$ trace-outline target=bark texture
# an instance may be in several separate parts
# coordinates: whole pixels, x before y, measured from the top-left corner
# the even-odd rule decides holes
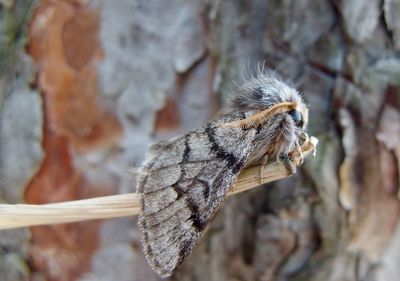
[[[320,139],[317,158],[306,160],[305,165],[291,178],[229,198],[195,250],[170,280],[321,280],[325,281],[362,280],[371,281],[396,280],[400,274],[400,226],[399,222],[400,152],[400,1],[396,0],[301,0],[214,0],[122,0],[118,1],[96,0],[26,1],[0,0],[0,202],[45,203],[135,191],[135,175],[128,174],[129,167],[139,167],[149,142],[168,138],[201,126],[212,117],[235,90],[234,82],[239,84],[257,70],[257,63],[264,63],[298,86],[310,108],[309,133]],[[9,231],[0,233],[0,280],[102,280],[143,281],[160,280],[147,265],[142,253],[135,218],[96,221]]]

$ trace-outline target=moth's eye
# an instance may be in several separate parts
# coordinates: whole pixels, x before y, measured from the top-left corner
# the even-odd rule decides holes
[[[300,112],[294,109],[288,112],[289,116],[290,115],[294,122],[296,126],[300,127],[301,129],[303,126],[304,122],[302,116]]]

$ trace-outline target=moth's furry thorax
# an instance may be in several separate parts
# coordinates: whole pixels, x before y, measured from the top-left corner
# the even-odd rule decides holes
[[[238,89],[238,94],[229,102],[227,110],[232,111],[238,111],[247,110],[254,111],[263,110],[282,102],[293,102],[297,104],[297,110],[303,115],[305,126],[308,120],[308,110],[297,90],[281,80],[274,74],[266,74],[260,73],[255,77],[253,77],[247,81]]]
[[[299,139],[308,122],[308,109],[298,91],[279,79],[276,75],[259,73],[256,77],[251,78],[238,89],[238,94],[232,99],[225,112],[235,112],[242,111],[246,115],[253,115],[258,112],[260,112],[278,104],[288,102],[295,104],[295,108],[291,111],[283,113],[279,113],[264,121],[258,129],[260,131],[254,141],[255,148],[246,166],[258,164],[265,158],[274,159],[279,158],[283,154],[287,154],[294,149],[294,147],[299,145]]]

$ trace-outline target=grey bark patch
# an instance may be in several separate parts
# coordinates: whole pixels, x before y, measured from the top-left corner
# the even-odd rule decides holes
[[[383,8],[386,24],[388,28],[392,33],[392,35],[394,46],[396,50],[400,50],[400,1],[398,0],[385,0],[384,3]]]
[[[20,201],[26,184],[36,172],[43,158],[43,150],[41,145],[43,124],[42,102],[38,93],[21,87],[19,87],[12,91],[4,103],[3,109],[0,115],[0,192],[2,197],[7,201],[11,203],[16,203]]]
[[[315,1],[311,0],[299,1],[286,1],[274,0],[269,2],[268,10],[272,12],[269,18],[267,28],[271,37],[273,42],[276,42],[279,46],[276,48],[280,50],[282,45],[289,45],[291,50],[296,53],[299,53],[319,39],[320,35],[327,33],[334,22],[334,15],[333,10],[328,1]]]
[[[380,0],[370,0],[366,1],[362,0],[348,0],[346,1],[342,1],[340,7],[344,22],[344,26],[347,33],[351,39],[358,43],[361,43],[370,38],[371,38],[374,31],[377,25],[379,20],[380,10],[379,6]]]

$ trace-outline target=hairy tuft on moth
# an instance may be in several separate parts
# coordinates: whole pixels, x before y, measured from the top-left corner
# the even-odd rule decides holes
[[[268,160],[282,160],[289,171],[293,174],[295,167],[290,158],[293,152],[299,152],[301,141],[308,136],[304,131],[308,120],[308,109],[298,92],[273,75],[260,73],[238,88],[238,93],[218,117],[207,124],[204,128],[196,129],[176,138],[150,146],[138,180],[138,192],[142,194],[142,212],[139,216],[138,223],[145,256],[153,269],[162,277],[169,277],[193,249],[206,226],[214,215],[239,173],[243,168],[267,163]]]

